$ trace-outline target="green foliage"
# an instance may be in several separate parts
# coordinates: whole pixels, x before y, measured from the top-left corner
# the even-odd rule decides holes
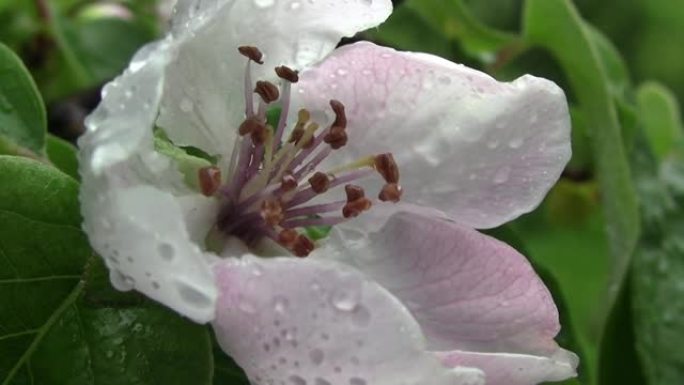
[[[29,153],[38,157],[43,154],[45,143],[47,120],[44,106],[40,95],[31,76],[21,61],[8,47],[0,42],[0,153],[21,154]]]
[[[78,169],[77,149],[70,143],[51,134],[48,134],[47,141],[46,152],[49,160],[52,164],[63,172],[77,180],[80,180]]]

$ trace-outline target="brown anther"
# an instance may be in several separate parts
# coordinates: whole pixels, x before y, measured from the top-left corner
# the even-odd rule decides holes
[[[289,140],[290,143],[293,143],[298,144],[304,135],[306,131],[303,126],[304,125],[298,124],[296,126],[291,133]]]
[[[271,103],[279,99],[280,93],[278,87],[271,83],[267,81],[257,81],[256,86],[254,90],[255,93],[259,94],[259,95],[265,103]]]
[[[376,156],[374,160],[374,167],[381,175],[388,184],[395,183],[399,183],[399,170],[397,165],[391,153],[384,153]]]
[[[309,111],[305,109],[300,109],[298,112],[298,124],[302,124],[302,125],[306,123],[311,119],[311,115]]]
[[[261,215],[267,224],[274,226],[280,223],[284,218],[282,206],[280,202],[276,199],[267,199],[262,202],[261,209]]]
[[[198,171],[199,186],[202,194],[205,196],[209,197],[214,195],[221,185],[221,172],[219,168],[214,166],[200,168]]]
[[[257,130],[265,129],[265,124],[256,118],[252,117],[246,119],[240,126],[238,131],[241,136],[246,136],[244,135],[250,134]]]
[[[330,145],[332,149],[336,150],[342,147],[347,144],[348,138],[346,132],[344,128],[339,126],[333,126],[329,131],[323,138],[324,142]]]
[[[288,249],[292,249],[296,242],[299,235],[297,231],[293,229],[286,229],[281,231],[278,235],[278,243]]]
[[[379,194],[378,198],[382,201],[385,202],[389,201],[395,203],[399,202],[403,192],[401,186],[395,183],[389,183],[384,186]]]
[[[263,55],[261,51],[257,48],[253,46],[241,46],[237,49],[242,55],[259,64],[263,64]]]
[[[297,188],[298,184],[297,179],[290,173],[288,173],[283,176],[281,180],[281,190],[284,192],[288,192],[292,191]]]
[[[365,193],[362,187],[355,185],[350,184],[345,186],[345,190],[347,197],[347,202],[350,203],[365,197]]]
[[[366,198],[362,197],[346,204],[344,206],[342,211],[344,218],[352,218],[356,217],[361,214],[361,213],[370,209],[372,205],[371,201]]]
[[[328,176],[324,173],[320,172],[316,172],[312,177],[308,179],[309,184],[310,184],[312,189],[315,193],[320,194],[326,192],[329,188],[330,184],[330,180]]]
[[[347,124],[347,120],[344,105],[339,101],[334,99],[330,101],[330,105],[334,112],[336,117],[334,122],[333,122],[332,126],[336,126],[346,128]]]
[[[255,128],[251,133],[251,138],[253,142],[255,145],[259,145],[263,144],[266,140],[268,135],[269,130],[273,130],[271,126],[266,126],[262,124],[262,125],[255,127]]]
[[[275,73],[276,71],[277,76],[292,83],[296,83],[300,80],[299,79],[298,71],[292,69],[286,66],[280,66],[275,68]]]
[[[307,237],[303,235],[298,235],[294,244],[291,249],[294,255],[298,257],[305,257],[309,255],[314,249],[315,245],[312,240]]]

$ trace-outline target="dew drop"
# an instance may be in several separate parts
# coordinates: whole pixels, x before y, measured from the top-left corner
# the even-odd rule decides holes
[[[507,182],[509,179],[511,168],[508,166],[504,166],[497,170],[496,172],[493,180],[495,184],[501,184]]]
[[[354,377],[349,380],[349,384],[352,385],[365,385],[367,384],[366,380],[358,377]]]
[[[323,362],[325,357],[324,352],[320,349],[314,349],[309,352],[309,356],[311,361],[314,365],[319,365]]]
[[[333,294],[331,301],[334,307],[339,310],[344,311],[350,311],[354,309],[357,304],[357,300],[353,294],[347,291],[341,290]]]
[[[190,113],[193,109],[193,102],[189,99],[185,98],[183,99],[182,99],[179,106],[181,111],[185,113]]]
[[[316,378],[315,381],[315,385],[330,385],[332,384],[328,381],[322,378]]]
[[[342,77],[346,76],[349,72],[346,68],[338,68],[336,72],[337,72],[338,75]]]
[[[523,145],[524,141],[524,139],[520,138],[516,138],[511,140],[510,140],[508,144],[510,148],[514,149],[518,149],[519,148]]]
[[[289,377],[289,380],[292,384],[297,385],[306,385],[307,383],[307,381],[301,377],[297,375],[293,375]]]
[[[171,244],[167,243],[162,243],[158,245],[158,251],[161,258],[167,261],[172,261],[175,256],[175,252],[174,248]]]
[[[292,10],[296,10],[300,8],[301,7],[301,3],[298,1],[293,1],[290,5],[290,9]]]
[[[197,307],[207,307],[212,304],[212,300],[208,296],[201,292],[197,289],[187,285],[183,283],[177,283],[177,289],[180,296],[183,300]]]
[[[258,7],[262,8],[266,8],[271,6],[274,4],[275,0],[254,0],[255,5]]]
[[[287,298],[281,296],[277,296],[274,300],[274,310],[279,313],[284,313],[287,309],[289,305],[289,302]]]

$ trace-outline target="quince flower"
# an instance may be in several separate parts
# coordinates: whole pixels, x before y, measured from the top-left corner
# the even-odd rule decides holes
[[[508,246],[473,229],[494,227],[533,209],[557,179],[570,155],[568,109],[563,92],[550,81],[528,76],[503,84],[480,72],[425,54],[401,52],[364,42],[334,49],[340,38],[377,25],[391,14],[390,0],[216,1],[187,0],[177,3],[169,36],[138,51],[125,73],[104,88],[102,105],[87,120],[88,131],[80,140],[84,227],[94,248],[104,257],[114,286],[121,290],[135,289],[197,322],[212,322],[220,346],[242,366],[253,383],[305,385],[456,384],[520,385],[565,379],[575,374],[576,357],[553,342],[560,327],[553,299],[524,257]],[[329,238],[316,244],[304,230],[319,225],[335,225]],[[191,157],[175,146],[208,155],[183,164],[172,153]],[[160,143],[154,132],[160,130],[174,143]],[[279,118],[266,119],[279,106]]]

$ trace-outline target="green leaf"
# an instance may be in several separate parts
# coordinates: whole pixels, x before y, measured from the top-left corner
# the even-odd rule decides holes
[[[525,7],[524,22],[525,35],[529,42],[546,48],[554,55],[563,67],[577,97],[580,107],[583,111],[591,140],[603,201],[603,207],[611,253],[613,257],[613,268],[610,292],[614,297],[626,271],[639,234],[639,215],[636,197],[631,181],[631,176],[623,141],[620,123],[610,90],[609,83],[602,60],[591,31],[585,24],[569,0],[528,0]]]
[[[684,287],[682,280],[684,276],[684,148],[678,147],[677,151],[659,165],[654,157],[649,153],[647,144],[643,143],[639,155],[635,160],[635,168],[637,172],[637,184],[640,197],[644,230],[634,257],[631,283],[633,295],[632,301],[636,346],[649,385],[664,385],[681,383],[684,378],[684,352],[681,347],[684,343],[684,301],[682,294]]]
[[[47,144],[46,151],[49,161],[56,167],[68,175],[79,181],[80,179],[78,168],[77,149],[70,143],[53,135],[49,134],[47,138]]]
[[[607,319],[605,331],[601,341],[601,354],[599,358],[599,369],[598,384],[605,385],[647,385],[639,360],[635,351],[635,332],[633,328],[633,319],[631,305],[631,297],[632,291],[629,282],[629,274],[627,274],[626,281],[617,297],[614,305]]]
[[[0,142],[5,144],[0,146],[0,153],[18,154],[24,152],[29,152],[39,156],[43,154],[45,143],[47,121],[45,109],[40,95],[35,84],[28,71],[18,57],[8,48],[0,42]]]
[[[221,349],[217,342],[215,337],[211,339],[214,341],[213,347],[214,363],[214,372],[213,385],[249,385],[250,383],[242,369],[224,352]]]
[[[29,358],[49,329],[55,324],[70,301],[74,300],[80,292],[79,279],[85,262],[91,252],[86,238],[80,230],[80,216],[77,196],[78,186],[73,179],[49,166],[25,158],[0,156],[0,233],[0,309],[0,358],[0,385],[15,383],[13,379],[26,377]]]
[[[36,384],[67,385],[140,384],[211,384],[212,363],[211,344],[205,327],[197,325],[135,294],[124,294],[114,291],[107,282],[107,272],[97,258],[93,257],[86,237],[81,230],[77,181],[50,166],[25,158],[0,155],[0,274],[0,385]]]
[[[213,165],[207,159],[192,155],[183,149],[175,146],[168,138],[162,130],[156,130],[154,140],[155,150],[160,153],[170,158],[175,162],[178,169],[184,176],[185,183],[190,187],[196,190],[200,190],[198,175],[199,169]]]
[[[431,25],[435,25],[447,38],[457,39],[470,54],[476,56],[491,55],[510,45],[516,45],[520,43],[518,36],[495,30],[485,25],[475,18],[462,0],[407,0],[404,6],[413,9],[419,14]]]
[[[641,85],[637,91],[637,95],[639,114],[642,120],[644,127],[646,136],[648,140],[652,151],[661,160],[665,158],[673,152],[675,144],[684,140],[684,127],[682,124],[681,116],[677,100],[670,90],[658,83],[651,82]]]

